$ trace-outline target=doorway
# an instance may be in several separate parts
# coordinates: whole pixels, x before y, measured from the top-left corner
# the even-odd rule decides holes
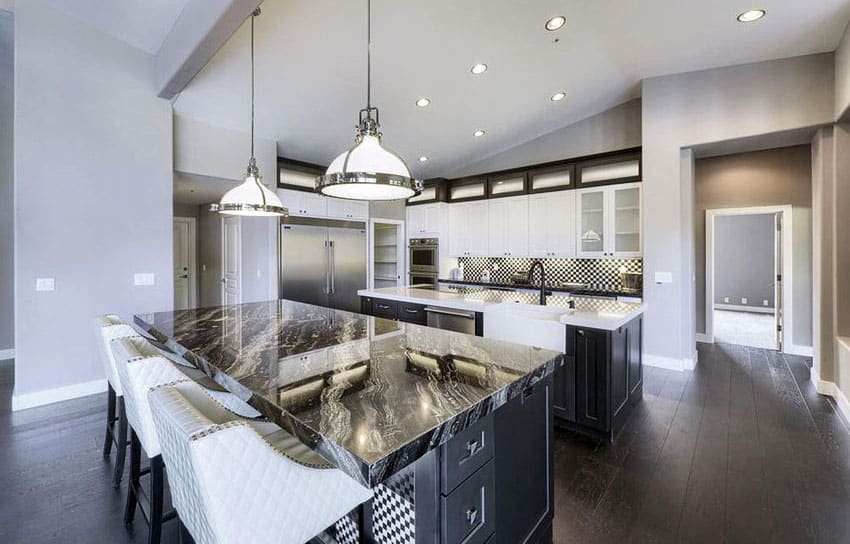
[[[175,311],[197,307],[196,233],[197,229],[195,217],[173,217],[173,225],[174,307]]]
[[[225,215],[222,219],[222,262],[221,266],[222,274],[222,291],[221,300],[223,305],[233,305],[241,303],[241,216]]]
[[[766,206],[764,207],[714,209],[706,210],[706,335],[709,342],[730,343],[754,347],[784,351],[786,341],[784,332],[791,329],[792,248],[790,232],[792,219],[791,206]]]

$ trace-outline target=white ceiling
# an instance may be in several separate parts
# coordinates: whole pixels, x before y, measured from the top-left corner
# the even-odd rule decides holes
[[[200,205],[219,201],[223,194],[233,187],[237,186],[239,182],[213,177],[175,172],[174,182],[173,197],[174,202],[185,204]]]
[[[597,113],[639,95],[641,78],[835,50],[850,15],[848,0],[758,0],[768,15],[758,23],[740,24],[735,15],[751,6],[750,0],[463,0],[435,0],[416,2],[373,0],[373,103],[380,108],[385,144],[405,157],[417,177],[450,176],[462,166]],[[301,0],[266,0],[257,24],[257,131],[278,141],[280,155],[324,165],[351,143],[358,111],[365,103],[365,1]],[[248,128],[249,71],[248,66],[249,25],[245,24],[186,88],[175,103],[176,112],[215,125],[244,130]],[[558,13],[567,16],[567,24],[558,32],[544,31],[545,20]],[[491,69],[475,77],[468,70],[475,62],[486,62]],[[413,104],[421,95],[433,99],[430,107],[421,110]],[[562,89],[568,96],[555,104],[548,96]],[[473,138],[472,132],[481,127],[488,132],[483,138]],[[415,161],[419,155],[429,155],[427,164]]]
[[[44,0],[52,7],[73,16],[118,39],[150,54],[156,54],[161,45],[189,0]]]

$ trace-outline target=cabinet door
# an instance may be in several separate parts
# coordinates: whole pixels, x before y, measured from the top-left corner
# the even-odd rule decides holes
[[[634,183],[625,185],[617,185],[608,187],[608,214],[611,220],[609,242],[606,251],[617,257],[623,258],[638,257],[642,254],[641,237],[641,183]]]
[[[548,231],[548,244],[553,257],[571,258],[575,256],[575,191],[570,191],[548,194],[546,209],[546,219],[550,227]]]
[[[424,207],[420,205],[420,206],[407,207],[406,214],[407,236],[409,238],[415,238],[420,236],[424,229],[425,212]]]
[[[449,218],[449,252],[450,256],[466,256],[468,243],[467,241],[468,227],[467,204],[454,204],[449,206],[448,214]]]
[[[509,256],[508,247],[509,215],[509,207],[506,199],[496,199],[489,203],[488,226],[488,235],[490,256],[500,257]]]
[[[528,202],[528,255],[532,257],[546,257],[551,256],[551,250],[549,246],[549,235],[550,225],[548,224],[547,201],[547,195],[534,195],[529,197]]]
[[[604,187],[597,189],[588,189],[576,191],[576,210],[578,257],[602,257],[607,255],[606,244],[607,231],[606,206],[606,191]]]
[[[348,201],[342,199],[332,198],[327,198],[327,216],[335,218],[347,218],[349,214],[349,208]]]
[[[519,197],[502,200],[507,204],[504,224],[506,225],[505,238],[505,246],[508,256],[515,257],[524,257],[528,255],[529,247],[529,208],[527,195]],[[493,204],[498,200],[490,200],[488,214],[491,219],[493,215]],[[490,251],[490,255],[498,255],[491,246]],[[489,223],[492,225],[492,218]]]
[[[638,317],[628,324],[628,341],[627,345],[629,393],[630,397],[637,394],[638,389],[642,387],[642,318]]]
[[[441,206],[438,204],[433,204],[431,205],[423,206],[424,217],[423,217],[422,232],[432,237],[440,237],[442,228],[441,215]]]
[[[470,256],[489,256],[488,225],[488,201],[481,201],[466,204],[468,217],[467,225],[466,248],[466,254]]]
[[[574,355],[564,355],[562,362],[556,369],[553,375],[554,381],[554,403],[553,401],[554,415],[558,418],[571,422],[575,422],[576,417],[575,364],[575,359]]]
[[[605,331],[582,328],[571,329],[575,335],[576,391],[576,422],[580,424],[597,430],[604,431],[608,430],[607,391],[607,335]]]
[[[290,208],[290,214],[295,215],[318,217],[323,217],[327,215],[327,208],[326,197],[314,193],[302,191],[286,191],[293,194],[293,201],[297,203],[295,211]]]

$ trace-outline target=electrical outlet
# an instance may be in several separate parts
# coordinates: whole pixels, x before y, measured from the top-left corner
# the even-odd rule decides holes
[[[742,297],[741,299],[741,303],[743,304],[747,304],[748,303],[748,299],[746,297]]]
[[[155,285],[155,273],[135,273],[134,276],[134,286],[151,286]]]
[[[672,283],[673,279],[672,273],[668,272],[656,272],[654,276],[655,282],[657,284]]]
[[[769,306],[769,301],[765,299],[764,301],[763,299],[763,305],[765,306]]]
[[[729,297],[724,297],[724,303],[729,303],[730,300]]]
[[[262,275],[261,273],[261,269],[258,268],[256,274],[257,278],[260,279],[261,279]]]
[[[36,291],[55,291],[55,278],[36,278]]]

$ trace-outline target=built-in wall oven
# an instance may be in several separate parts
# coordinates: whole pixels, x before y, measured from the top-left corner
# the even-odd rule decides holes
[[[414,238],[409,240],[409,274],[408,285],[428,284],[436,287],[439,273],[439,240],[436,238]]]

